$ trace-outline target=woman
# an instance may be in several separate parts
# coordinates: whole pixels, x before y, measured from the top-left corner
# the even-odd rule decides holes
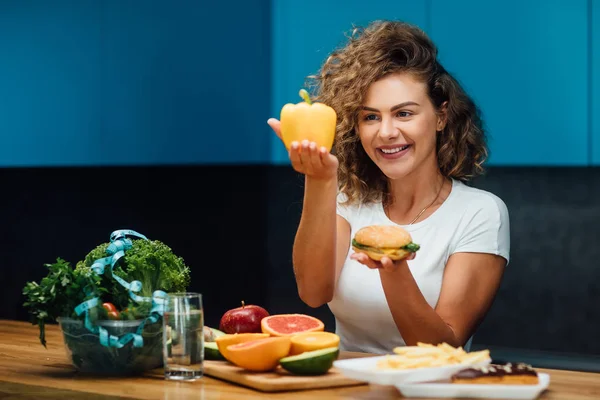
[[[308,306],[317,307],[327,303],[334,314],[342,350],[387,353],[397,346],[445,342],[456,347],[465,346],[491,305],[509,259],[509,219],[505,204],[493,194],[467,186],[465,182],[482,172],[487,153],[484,134],[476,107],[457,82],[439,63],[435,46],[421,30],[404,23],[384,21],[374,23],[361,32],[355,32],[346,46],[330,55],[317,79],[319,91],[317,99],[335,109],[338,117],[334,149],[337,157],[311,142],[293,143],[288,154],[294,169],[305,175],[305,193],[302,214],[293,249],[293,265],[300,297]],[[421,247],[416,257],[395,262],[386,257],[379,262],[372,261],[364,254],[351,252],[351,240],[357,229],[374,224],[396,224],[406,229]],[[279,121],[270,118],[269,124],[280,137]]]

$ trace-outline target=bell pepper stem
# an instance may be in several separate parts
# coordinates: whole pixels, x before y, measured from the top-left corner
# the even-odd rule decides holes
[[[301,89],[299,92],[300,97],[307,103],[310,105],[312,104],[312,102],[308,93],[305,89]]]

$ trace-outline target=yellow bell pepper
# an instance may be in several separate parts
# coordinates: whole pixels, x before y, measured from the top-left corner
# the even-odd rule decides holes
[[[289,150],[293,141],[300,141],[306,140],[316,143],[319,147],[324,146],[329,152],[332,148],[336,130],[337,116],[335,111],[330,107],[322,103],[313,103],[310,98],[307,91],[302,89],[299,94],[305,100],[297,104],[288,103],[282,108],[280,118],[282,139],[286,148]]]

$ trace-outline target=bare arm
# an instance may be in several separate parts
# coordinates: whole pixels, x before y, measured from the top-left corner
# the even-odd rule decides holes
[[[318,307],[332,300],[337,281],[349,250],[351,229],[349,223],[336,213],[337,182],[311,182],[307,177],[302,215],[295,239],[293,251],[293,262],[295,275],[300,298],[308,305],[312,307]]]
[[[408,345],[414,345],[418,342],[433,343],[433,344],[445,342],[454,346],[464,346],[491,306],[501,281],[506,260],[499,256],[479,253],[458,253],[451,256],[447,264],[439,300],[434,310],[426,301],[405,262],[401,264],[394,270],[380,269],[380,276],[388,304],[398,329]]]
[[[317,307],[329,301],[333,295],[335,279],[336,241],[336,211],[337,179],[321,181],[306,177],[305,182],[305,190],[302,214],[293,247],[293,262],[296,281],[300,298],[311,307]]]
[[[318,307],[332,300],[336,281],[349,249],[350,226],[347,221],[336,215],[336,203],[338,184],[337,177],[338,159],[324,148],[318,148],[315,143],[304,141],[301,143],[295,142],[291,144],[289,155],[293,168],[297,171],[305,175],[305,189],[302,213],[293,248],[293,264],[299,296],[309,306]],[[274,119],[269,119],[268,123],[281,139],[280,122]]]
[[[356,259],[371,268],[378,268],[387,302],[397,327],[407,345],[414,345],[418,342],[435,344],[445,342],[456,347],[464,345],[480,323],[490,307],[499,287],[506,263],[505,259],[496,255],[480,253],[455,253],[448,260],[445,271],[439,300],[435,308],[428,305],[405,261],[393,263],[389,258],[385,258],[379,263],[374,262],[363,254],[355,254]]]

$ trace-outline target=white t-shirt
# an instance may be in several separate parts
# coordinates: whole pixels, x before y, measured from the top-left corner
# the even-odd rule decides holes
[[[401,225],[411,234],[413,241],[421,246],[415,259],[406,262],[429,306],[435,307],[440,294],[444,269],[449,256],[457,252],[480,252],[500,255],[509,261],[510,240],[508,211],[503,201],[492,193],[470,187],[457,180],[452,180],[452,188],[448,197],[437,210],[424,220],[411,225]],[[397,328],[386,300],[379,273],[349,258],[353,251],[351,247],[342,268],[332,301],[328,303],[336,322],[336,332],[340,337],[341,350],[377,353],[391,353],[393,348],[406,345]],[[345,206],[339,203],[345,198],[341,193],[338,197],[337,213],[347,220],[351,227],[351,239],[357,230],[365,226],[377,224],[395,225],[386,215],[381,203]]]

